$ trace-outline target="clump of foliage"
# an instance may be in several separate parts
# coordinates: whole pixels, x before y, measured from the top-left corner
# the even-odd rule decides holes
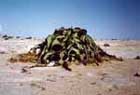
[[[103,61],[107,61],[111,59],[119,60],[119,59],[112,55],[107,54],[106,52],[102,50],[99,46],[97,46],[92,37],[87,34],[87,30],[79,28],[80,27],[70,28],[63,28],[63,27],[59,29],[56,29],[52,35],[48,35],[48,37],[41,43],[36,46],[30,50],[28,54],[24,54],[20,55],[20,61],[27,62],[27,61],[32,62],[32,60],[37,62],[37,64],[44,64],[44,66],[48,66],[53,65],[51,66],[62,65],[65,69],[70,70],[72,69],[68,66],[77,62],[80,64],[84,64],[85,65],[90,64],[94,64],[98,65]]]

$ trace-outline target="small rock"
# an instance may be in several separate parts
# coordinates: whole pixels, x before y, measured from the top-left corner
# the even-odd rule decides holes
[[[21,86],[23,86],[23,83],[18,84]]]
[[[113,90],[110,88],[107,90],[110,92]]]
[[[97,84],[95,83],[97,82],[93,82],[89,84],[94,85]]]
[[[136,77],[140,77],[140,74],[139,73],[135,73],[134,76]]]
[[[137,56],[133,59],[139,60],[140,58],[140,56]]]
[[[4,35],[1,37],[5,40],[8,40],[13,38],[13,36]]]
[[[32,37],[27,37],[24,39],[32,39]]]
[[[25,68],[24,66],[21,70],[21,73],[26,73],[31,74],[31,72],[29,72],[30,67],[25,66]]]
[[[105,42],[104,47],[110,47],[110,46],[107,42],[106,44]]]
[[[116,39],[110,39],[113,40],[118,40]]]
[[[23,67],[21,72],[23,73],[27,72],[27,69],[24,68]]]
[[[21,36],[16,36],[17,39],[21,38],[19,37]]]

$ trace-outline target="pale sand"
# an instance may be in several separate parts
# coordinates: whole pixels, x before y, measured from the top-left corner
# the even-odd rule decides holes
[[[133,75],[138,72],[140,75],[140,60],[134,60],[133,58],[138,55],[140,55],[140,41],[120,41],[116,40],[112,41],[96,41],[97,44],[101,46],[104,50],[111,54],[117,55],[119,57],[123,57],[124,61],[121,62],[117,61],[104,62],[99,66],[82,66],[84,65],[76,66],[71,66],[72,70],[72,72],[67,71],[61,67],[46,67],[40,68],[42,67],[34,68],[30,69],[28,72],[24,73],[21,72],[21,69],[25,66],[32,65],[30,64],[26,64],[16,63],[14,64],[7,61],[10,57],[16,54],[21,53],[27,52],[28,50],[36,44],[41,42],[43,40],[27,40],[13,39],[5,41],[6,40],[0,39],[0,95],[140,95],[140,77],[137,77]],[[104,47],[103,44],[106,43],[110,44],[110,47]]]

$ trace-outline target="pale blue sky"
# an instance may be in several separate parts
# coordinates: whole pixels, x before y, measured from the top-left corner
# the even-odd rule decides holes
[[[89,34],[94,37],[98,39],[110,39],[114,38],[121,39],[140,39],[140,0],[0,0],[0,33],[3,34],[15,35],[24,36],[28,36],[45,37],[49,34],[53,33],[54,29],[62,26],[66,27],[77,26],[87,29]]]

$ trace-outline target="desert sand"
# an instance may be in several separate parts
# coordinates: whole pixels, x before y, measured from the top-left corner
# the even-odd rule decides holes
[[[14,38],[7,40],[2,39],[4,38],[0,38],[0,95],[140,95],[140,76],[135,73],[140,74],[140,60],[133,59],[137,56],[140,56],[140,41],[130,40],[126,41],[118,40],[97,40],[96,43],[107,52],[110,54],[116,55],[117,57],[121,57],[125,60],[121,61],[114,61],[104,62],[102,63],[98,66],[85,66],[81,65],[75,66],[71,66],[72,70],[71,72],[64,69],[60,66],[56,67],[37,67],[30,69],[26,72],[22,72],[22,68],[25,66],[29,66],[34,64],[32,63],[10,63],[8,60],[10,57],[20,53],[27,53],[30,48],[39,43],[44,39],[34,39]],[[104,44],[107,43],[111,46],[105,48]]]

